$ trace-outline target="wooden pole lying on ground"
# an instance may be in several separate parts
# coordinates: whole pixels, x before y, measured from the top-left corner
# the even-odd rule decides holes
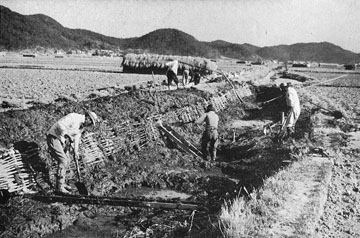
[[[157,125],[160,130],[164,132],[167,136],[181,148],[187,152],[193,155],[193,156],[197,156],[202,157],[203,155],[201,151],[192,144],[184,139],[169,126],[158,123]]]
[[[65,196],[53,195],[55,196],[39,195],[25,195],[23,196],[34,200],[49,203],[59,202],[63,203],[72,204],[83,204],[100,205],[121,206],[136,207],[155,208],[168,209],[191,210],[208,210],[200,203],[185,201],[158,201],[135,199],[131,199],[111,197],[84,196],[67,195]]]

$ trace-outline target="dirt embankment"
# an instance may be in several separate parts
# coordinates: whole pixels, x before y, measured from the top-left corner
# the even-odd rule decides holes
[[[177,236],[184,237],[190,234],[202,236],[207,235],[218,236],[220,231],[216,225],[217,215],[222,201],[238,194],[241,187],[245,186],[248,192],[261,185],[264,177],[268,177],[286,164],[281,161],[289,159],[289,150],[275,145],[271,139],[262,140],[262,131],[257,128],[240,128],[231,126],[233,120],[262,117],[264,112],[271,119],[269,112],[246,108],[236,100],[222,111],[219,131],[221,135],[221,143],[218,162],[214,164],[195,158],[180,150],[169,140],[165,137],[150,141],[144,146],[127,142],[119,140],[115,141],[117,150],[101,164],[86,168],[86,184],[92,194],[100,196],[134,196],[126,193],[127,189],[141,187],[173,189],[190,195],[190,200],[202,202],[211,209],[206,212],[200,212],[192,217],[190,212],[141,209],[79,205],[44,204],[20,197],[13,198],[8,205],[1,208],[2,223],[0,227],[5,237],[39,236],[63,230],[68,227],[65,234],[73,234],[84,228],[92,232],[93,237],[101,237],[105,234],[109,237],[115,234],[124,235],[132,233],[153,232],[155,237]],[[91,108],[103,119],[103,123],[91,131],[100,137],[111,131],[121,137],[121,133],[129,129],[120,126],[126,121],[140,124],[155,114],[169,115],[162,119],[174,128],[178,133],[191,142],[198,146],[203,129],[190,124],[179,124],[179,115],[175,112],[189,105],[202,105],[204,98],[209,99],[210,95],[192,90],[180,90],[171,92],[159,93],[155,96],[148,92],[140,92],[130,95],[122,95],[114,97],[105,97],[79,103],[71,102],[63,102],[59,104],[39,105],[29,110],[17,111],[10,111],[0,114],[1,119],[4,123],[1,128],[1,142],[6,145],[15,144],[15,148],[23,151],[31,147],[37,147],[39,151],[30,157],[28,163],[33,165],[40,186],[36,189],[45,194],[51,193],[54,182],[54,165],[46,150],[45,133],[56,120],[70,112],[82,112],[84,108]],[[111,227],[101,227],[101,232],[96,232],[89,227],[97,226],[109,216],[113,217]],[[70,184],[77,180],[73,172],[69,171]]]

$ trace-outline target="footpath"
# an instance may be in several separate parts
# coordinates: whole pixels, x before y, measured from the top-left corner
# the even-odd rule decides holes
[[[293,191],[279,207],[276,211],[273,217],[274,221],[270,228],[266,231],[269,237],[315,237],[319,236],[318,228],[324,213],[324,208],[327,203],[329,191],[332,183],[334,162],[339,160],[339,155],[332,150],[333,143],[340,142],[335,137],[341,132],[340,129],[332,128],[327,128],[325,124],[331,119],[320,113],[316,113],[312,119],[314,134],[313,140],[316,145],[320,145],[320,147],[314,147],[303,144],[301,149],[307,152],[302,157],[299,161],[295,162],[289,167],[287,173],[292,174],[291,182],[295,189]],[[298,143],[293,146],[300,146]],[[336,237],[344,237],[342,236],[333,236]],[[320,236],[321,237],[329,237],[327,236]]]

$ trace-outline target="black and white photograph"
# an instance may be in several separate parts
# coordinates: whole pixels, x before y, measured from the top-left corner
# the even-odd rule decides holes
[[[0,0],[0,238],[353,238],[360,237],[360,96],[360,1],[352,0],[57,0]]]

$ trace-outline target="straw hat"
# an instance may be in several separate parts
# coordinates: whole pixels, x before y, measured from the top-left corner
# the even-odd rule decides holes
[[[86,114],[90,116],[88,117],[90,117],[93,124],[95,127],[96,122],[100,121],[99,120],[99,118],[94,112],[90,111],[85,112],[88,113]]]

